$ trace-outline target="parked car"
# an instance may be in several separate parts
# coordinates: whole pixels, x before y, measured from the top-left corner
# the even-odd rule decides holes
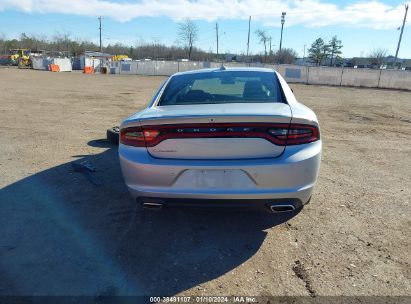
[[[120,127],[119,158],[125,182],[133,198],[144,207],[157,209],[173,205],[257,207],[273,212],[291,212],[300,208],[309,201],[319,172],[322,145],[317,117],[313,111],[297,101],[285,80],[275,70],[258,68],[222,68],[192,71],[174,74],[160,87],[147,107],[124,120]]]

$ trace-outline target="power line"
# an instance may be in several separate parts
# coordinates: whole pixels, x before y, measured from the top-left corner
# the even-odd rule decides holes
[[[197,33],[202,34],[212,32],[216,31],[215,30],[215,29],[213,26],[212,28],[204,30],[205,31],[200,31]]]

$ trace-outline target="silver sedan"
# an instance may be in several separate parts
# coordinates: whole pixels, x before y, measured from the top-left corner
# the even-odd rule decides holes
[[[158,90],[147,107],[124,120],[120,128],[119,158],[125,182],[133,198],[144,207],[156,209],[174,205],[256,207],[273,212],[291,212],[300,208],[309,201],[319,173],[322,146],[317,118],[313,111],[297,101],[285,80],[275,70],[255,68],[222,68],[201,70],[173,74]]]

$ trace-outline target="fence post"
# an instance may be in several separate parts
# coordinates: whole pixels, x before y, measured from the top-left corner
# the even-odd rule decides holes
[[[307,85],[310,84],[309,81],[309,74],[310,66],[307,66]]]
[[[344,70],[344,66],[342,66],[341,75],[340,82],[340,86],[342,86],[342,82]]]
[[[379,78],[378,79],[377,88],[381,87],[380,86],[380,82],[382,71],[381,67],[380,69]]]

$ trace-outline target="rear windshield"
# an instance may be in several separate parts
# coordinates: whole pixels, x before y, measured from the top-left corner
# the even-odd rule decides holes
[[[173,76],[167,85],[160,99],[159,105],[163,106],[170,105],[200,104],[242,103],[269,103],[284,102],[277,77],[274,72],[240,71],[218,71],[214,72],[208,72],[179,75]]]

